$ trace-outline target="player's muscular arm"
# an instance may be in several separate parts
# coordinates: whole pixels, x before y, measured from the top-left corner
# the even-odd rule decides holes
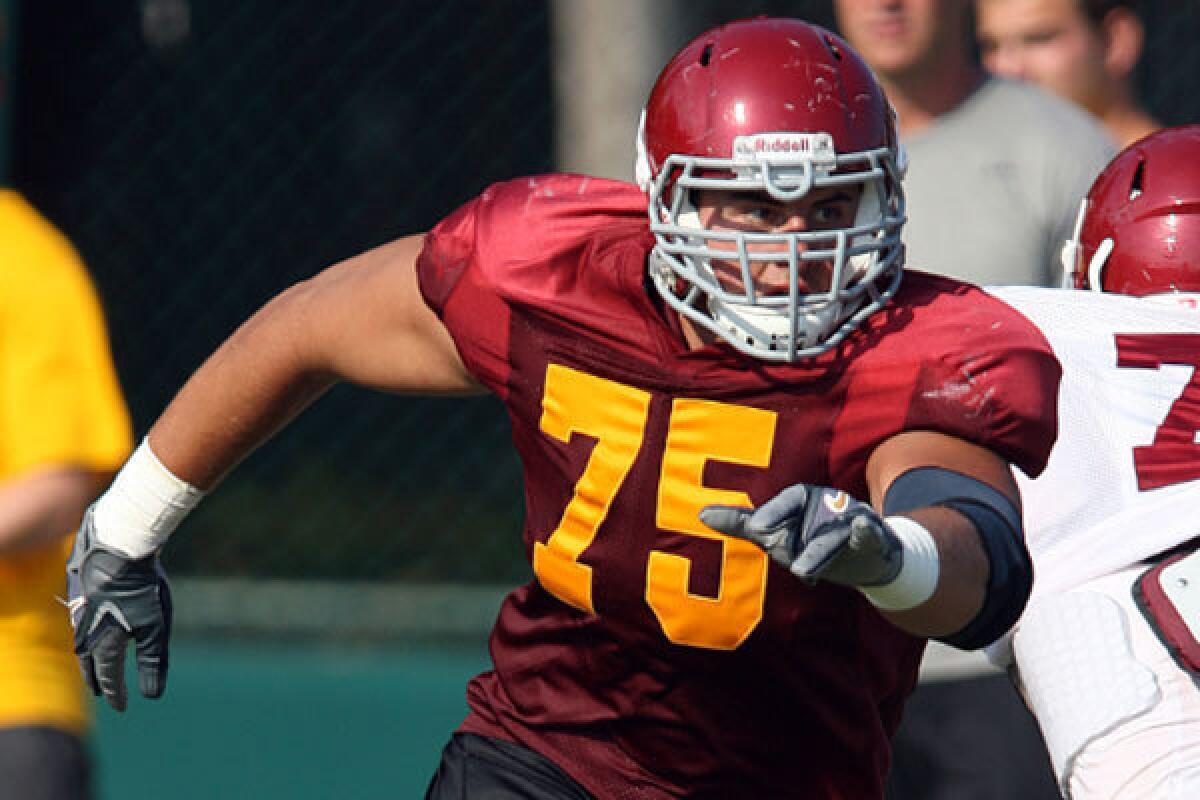
[[[983,607],[989,576],[989,560],[973,522],[961,513],[950,508],[935,506],[901,512],[923,525],[936,542],[940,566],[935,590],[926,602],[910,610],[881,612],[894,624],[904,630],[921,636],[942,637],[960,631],[978,615]],[[896,435],[879,446],[868,461],[867,478],[873,507],[882,511],[886,494],[897,478],[919,467],[937,467],[976,479],[999,492],[1019,508],[1019,494],[1008,464],[993,452],[961,439],[927,431],[911,431]]]
[[[204,490],[212,487],[220,477],[336,382],[346,381],[387,391],[453,394],[470,393],[482,390],[463,366],[448,332],[421,298],[414,267],[424,236],[405,237],[340,263],[280,294],[242,325],[193,375],[149,432],[151,450],[173,474]]]
[[[109,488],[84,515],[67,568],[68,601],[82,673],[89,687],[119,711],[127,705],[123,666],[128,642],[135,640],[140,690],[147,697],[159,697],[165,689],[171,610],[169,586],[157,554],[178,523],[223,474],[338,380],[396,392],[465,393],[479,390],[459,358],[448,333],[420,297],[414,268],[423,238],[402,239],[339,264],[279,295],[244,324],[190,379],[151,430],[148,446],[138,447]]]

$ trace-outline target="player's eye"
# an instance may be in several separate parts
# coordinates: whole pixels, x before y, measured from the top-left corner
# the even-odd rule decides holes
[[[765,228],[777,224],[781,215],[780,211],[772,205],[759,203],[747,203],[738,207],[734,212],[735,217],[740,223]]]
[[[766,224],[772,224],[780,215],[777,209],[764,205],[748,207],[744,212],[747,218]]]
[[[820,227],[826,227],[844,224],[849,219],[850,211],[849,203],[844,200],[816,206],[811,213],[812,225]]]

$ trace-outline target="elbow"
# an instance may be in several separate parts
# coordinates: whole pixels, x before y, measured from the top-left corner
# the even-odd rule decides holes
[[[318,289],[311,278],[292,285],[272,298],[241,326],[214,355],[214,360],[241,363],[240,359],[250,359],[257,368],[270,368],[290,375],[300,383],[329,383],[333,380],[331,366],[321,339],[321,325],[325,315],[318,306]]]
[[[969,557],[956,560],[957,590],[949,595],[957,608],[945,609],[955,619],[931,637],[959,649],[970,650],[984,647],[1004,635],[1015,623],[1025,608],[1032,588],[1033,563],[1025,544],[1021,510],[1013,498],[972,476],[936,467],[923,467],[908,471],[894,480],[885,497],[884,510],[889,514],[927,507],[938,507],[955,512],[960,521],[957,531],[968,537],[974,532],[976,541],[963,540]],[[982,599],[973,615],[964,623],[958,622],[971,611],[963,607],[964,598],[970,598],[972,610],[980,595],[980,582],[982,586]],[[958,628],[951,633],[944,634],[951,626]]]
[[[987,556],[988,574],[983,603],[978,613],[957,632],[937,638],[944,643],[962,650],[973,650],[983,648],[997,640],[1013,627],[1022,614],[1030,596],[1033,580],[1033,563],[1020,530],[1013,531],[1006,524],[986,531],[976,524],[981,544]]]

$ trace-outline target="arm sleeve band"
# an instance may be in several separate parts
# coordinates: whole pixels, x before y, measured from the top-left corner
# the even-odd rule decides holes
[[[968,518],[976,529],[989,563],[989,575],[983,608],[961,631],[939,639],[950,645],[964,650],[977,649],[993,642],[1009,630],[1023,611],[1032,586],[1033,568],[1031,558],[1025,546],[1020,511],[1003,493],[972,477],[938,467],[920,467],[906,472],[895,479],[884,497],[884,514],[891,515],[926,507],[939,506],[950,508]]]

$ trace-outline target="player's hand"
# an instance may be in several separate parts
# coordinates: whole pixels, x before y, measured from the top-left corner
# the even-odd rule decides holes
[[[136,643],[136,662],[141,693],[150,699],[161,696],[165,688],[168,664],[168,643],[172,612],[169,584],[157,555],[131,559],[96,543],[92,508],[85,513],[67,567],[68,605],[74,630],[74,649],[79,658],[84,679],[94,695],[102,695],[115,710],[123,711],[127,703],[124,669],[127,647],[131,639]]]
[[[875,586],[889,582],[900,572],[903,559],[902,546],[885,521],[869,506],[838,490],[806,484],[797,484],[786,489],[757,509],[712,505],[705,507],[698,516],[704,524],[726,534],[746,539],[760,546],[777,562],[808,583],[823,580],[849,586]]]

